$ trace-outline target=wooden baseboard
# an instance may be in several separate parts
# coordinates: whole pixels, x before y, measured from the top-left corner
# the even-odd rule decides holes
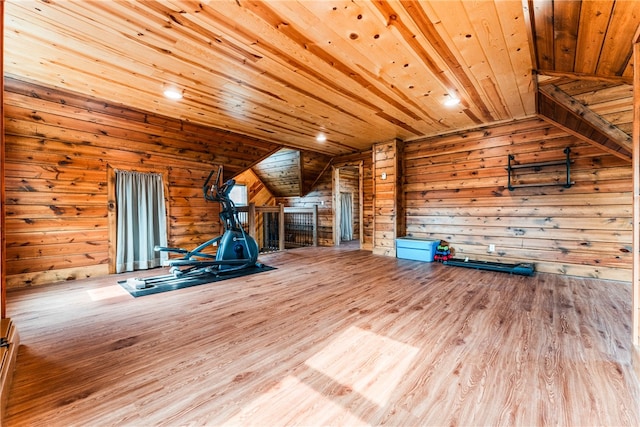
[[[11,319],[0,319],[0,338],[5,338],[8,345],[0,347],[0,426],[4,425],[4,418],[6,406],[8,399],[14,372],[19,344],[19,335]]]

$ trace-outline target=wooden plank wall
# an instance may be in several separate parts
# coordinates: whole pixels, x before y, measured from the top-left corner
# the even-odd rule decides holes
[[[374,144],[373,152],[374,216],[374,228],[373,253],[380,255],[396,257],[395,238],[405,236],[405,221],[402,198],[402,165],[404,142],[395,139],[384,143]]]
[[[329,167],[332,161],[331,157],[322,154],[309,151],[301,151],[301,172],[300,172],[302,180],[301,187],[301,196],[305,196],[312,190],[315,183],[320,177]]]
[[[301,207],[307,207],[318,206],[319,227],[318,242],[320,246],[334,246],[333,231],[333,212],[332,179],[331,168],[327,168],[319,178],[306,196],[302,197],[293,197],[277,198],[275,203],[282,203],[286,206]],[[371,250],[373,239],[373,192],[372,157],[371,150],[333,158],[331,165],[334,167],[355,166],[363,165],[363,239],[362,248]]]
[[[282,204],[286,207],[302,207],[306,208],[316,206],[318,206],[318,245],[323,246],[334,246],[333,233],[333,213],[332,190],[331,170],[325,171],[308,194],[302,197],[276,197],[276,204]]]
[[[346,167],[340,169],[339,178],[340,176],[340,193],[350,193],[352,196],[352,216],[351,220],[353,227],[353,239],[357,241],[360,237],[359,233],[360,225],[360,212],[359,171],[357,168]]]
[[[362,166],[362,199],[361,203],[363,212],[362,213],[363,222],[362,227],[363,235],[361,241],[361,249],[368,250],[373,250],[374,222],[374,208],[373,210],[374,196],[373,158],[371,149],[363,152],[334,158],[332,162],[333,166],[338,168],[349,167],[358,167]]]
[[[266,186],[255,173],[252,169],[248,169],[235,177],[236,182],[246,185],[248,190],[248,201],[256,206],[275,206],[275,198]],[[256,214],[255,223],[256,234],[254,237],[258,244],[259,248],[264,247],[264,235],[262,231],[263,223],[263,214]]]
[[[539,119],[529,119],[508,124],[406,143],[404,161],[404,187],[407,233],[412,236],[448,240],[455,249],[457,257],[500,262],[535,262],[537,271],[627,281],[631,281],[632,265],[632,170],[631,164],[582,141]],[[565,146],[571,148],[571,179],[576,182],[570,189],[554,185],[507,190],[507,154],[514,154],[516,163],[527,163],[563,159]],[[565,180],[565,168],[561,165],[527,172],[518,172],[518,182],[550,182]],[[489,244],[495,244],[495,253],[488,253]]]
[[[29,286],[107,274],[109,235],[107,216],[108,186],[108,167],[165,173],[169,177],[167,201],[170,245],[191,248],[219,232],[218,206],[203,200],[202,186],[209,171],[220,163],[224,166],[225,178],[232,177],[278,146],[242,137],[230,133],[105,103],[68,93],[12,79],[5,79],[6,195],[7,287]]]
[[[249,169],[234,177],[237,183],[246,185],[248,190],[248,197],[249,203],[253,203],[257,206],[275,206],[275,199],[267,187],[253,171],[252,169]]]

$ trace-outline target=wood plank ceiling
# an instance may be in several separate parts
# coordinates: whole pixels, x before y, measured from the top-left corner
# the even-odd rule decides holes
[[[130,1],[7,0],[5,8],[5,72],[10,76],[69,90],[156,113],[221,128],[295,148],[309,150],[333,156],[370,148],[372,143],[397,138],[406,140],[535,115],[535,94],[527,28],[522,1],[345,1],[186,1],[182,0]],[[163,89],[174,85],[185,97],[178,102],[162,98]],[[452,107],[443,104],[453,97],[461,101]],[[316,142],[317,134],[325,133],[327,142]]]
[[[5,8],[5,72],[12,77],[69,90],[111,102],[231,131],[294,148],[335,156],[369,148],[373,143],[396,138],[408,140],[540,114],[569,130],[584,128],[585,110],[605,120],[587,123],[590,135],[576,134],[625,159],[630,156],[628,140],[631,120],[631,79],[633,72],[631,43],[640,21],[640,1],[606,0],[582,1],[519,0],[491,1],[316,1],[174,0],[138,1],[7,0]],[[185,95],[181,101],[169,101],[160,94],[172,85]],[[560,101],[568,98],[584,107],[578,111]],[[597,133],[597,126],[614,127],[621,131]],[[596,91],[601,111],[590,101]],[[449,107],[444,102],[455,97],[461,102]],[[315,141],[320,133],[327,135],[327,142]],[[536,104],[537,85],[543,88]]]
[[[632,41],[637,38],[640,22],[640,1],[567,1],[525,0],[525,17],[529,22],[532,60],[539,88],[537,108],[540,115],[577,136],[621,158],[631,161],[631,132],[633,117],[633,70]]]

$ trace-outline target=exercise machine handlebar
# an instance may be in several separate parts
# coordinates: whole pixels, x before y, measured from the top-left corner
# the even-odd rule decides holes
[[[203,186],[203,190],[204,198],[209,201],[224,203],[228,203],[231,202],[229,195],[236,182],[234,179],[230,179],[218,186],[222,169],[220,167],[217,171],[216,177],[212,185],[210,182],[215,171],[213,170],[210,172]]]

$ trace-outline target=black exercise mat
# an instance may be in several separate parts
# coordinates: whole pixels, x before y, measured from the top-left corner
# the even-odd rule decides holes
[[[443,262],[444,265],[458,266],[462,267],[473,268],[480,270],[484,270],[509,273],[518,275],[531,276],[534,274],[534,264],[528,263],[511,264],[486,261],[478,261],[452,258]]]
[[[123,288],[133,296],[137,297],[180,289],[208,283],[216,282],[245,276],[266,271],[275,270],[276,268],[261,264],[261,265],[232,272],[215,274],[209,273],[203,273],[195,275],[177,278],[172,275],[166,275],[144,278],[124,280],[118,282]],[[138,289],[137,283],[132,283],[136,281],[144,281],[144,287]]]

